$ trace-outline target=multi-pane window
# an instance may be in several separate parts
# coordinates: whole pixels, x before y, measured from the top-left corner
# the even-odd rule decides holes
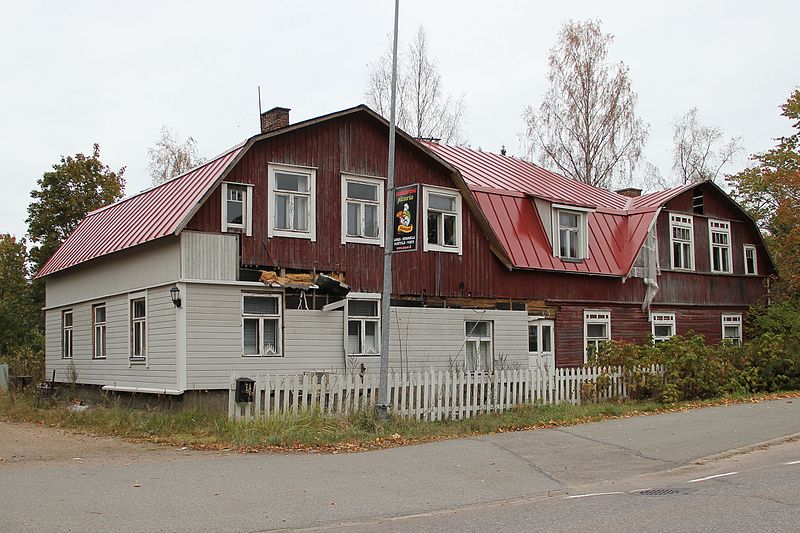
[[[722,341],[728,341],[737,346],[741,344],[742,338],[742,314],[722,314],[721,318],[722,324]]]
[[[97,304],[92,307],[93,334],[93,358],[98,359],[106,358],[106,308],[105,304]]]
[[[670,219],[671,247],[671,264],[673,269],[690,270],[694,270],[693,233],[693,220],[691,216],[671,214]]]
[[[730,222],[715,220],[709,220],[711,271],[719,273],[732,273],[731,256],[731,243]]]
[[[592,352],[596,352],[603,343],[611,340],[611,312],[600,310],[586,310],[584,313],[584,338],[585,356]]]
[[[221,186],[222,200],[222,232],[234,231],[251,235],[252,231],[252,186],[245,184],[236,184],[223,182]]]
[[[676,322],[674,313],[658,312],[653,312],[650,317],[652,332],[652,336],[655,343],[663,342],[668,340],[676,334]]]
[[[461,197],[458,193],[439,189],[425,188],[426,209],[425,228],[426,233],[425,250],[433,250],[454,252],[461,253],[460,236]]]
[[[465,321],[465,369],[469,372],[491,372],[493,359],[492,322],[488,321]]]
[[[744,244],[744,270],[746,275],[758,275],[757,262],[757,255],[756,248],[754,245]]]
[[[130,299],[130,358],[136,360],[144,360],[147,355],[147,343],[146,312],[146,299],[142,297]]]
[[[69,359],[73,358],[73,309],[62,311],[62,358]]]
[[[308,238],[315,241],[315,180],[316,174],[314,170],[284,166],[270,165],[269,192],[269,209],[271,213],[271,223],[269,227],[269,237],[276,236]]]
[[[379,355],[380,351],[379,342],[380,323],[379,316],[379,300],[366,300],[350,299],[347,304],[347,351],[348,355]]]
[[[553,329],[554,325],[552,320],[537,319],[529,321],[528,328],[528,336],[529,368],[551,368],[554,364],[554,353],[553,349],[554,339],[553,337],[554,333]]]
[[[279,295],[257,294],[243,294],[242,318],[243,322],[243,356],[281,356],[281,304]]]
[[[376,179],[344,177],[343,182],[343,242],[357,242],[377,244],[381,244],[381,237],[383,194],[382,182]]]
[[[568,211],[558,211],[558,245],[559,257],[569,259],[579,259],[581,247],[580,236],[580,230],[581,214]]]

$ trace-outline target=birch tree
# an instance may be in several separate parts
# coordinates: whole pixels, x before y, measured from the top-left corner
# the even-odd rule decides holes
[[[458,144],[464,141],[462,123],[464,115],[464,95],[456,97],[445,91],[436,60],[430,58],[427,39],[424,28],[420,25],[412,41],[398,56],[397,96],[396,117],[398,127],[418,138],[435,138],[449,144]],[[387,119],[390,115],[391,95],[392,51],[390,45],[386,52],[368,66],[368,84],[365,96],[369,106]]]
[[[636,114],[637,95],[632,89],[628,67],[623,62],[611,63],[608,59],[608,50],[614,36],[602,32],[599,21],[567,21],[561,29],[556,45],[549,51],[549,87],[538,109],[528,106],[524,111],[529,157],[558,173],[594,186],[609,187],[616,183],[630,182],[638,164],[648,135],[648,127]]]
[[[695,106],[673,124],[673,170],[679,182],[683,184],[708,180],[715,181],[719,176],[721,171],[742,148],[741,139],[736,137],[724,141],[724,133],[719,127],[700,125],[698,118],[698,110]]]
[[[195,140],[191,136],[181,143],[176,132],[164,125],[161,129],[160,135],[152,147],[148,148],[148,169],[154,185],[162,183],[180,175],[194,167],[203,163],[204,159],[198,153]]]

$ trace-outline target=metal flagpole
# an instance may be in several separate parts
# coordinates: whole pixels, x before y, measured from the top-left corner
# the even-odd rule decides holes
[[[379,400],[377,408],[378,415],[381,420],[388,419],[388,380],[389,352],[390,310],[392,287],[392,261],[394,226],[394,190],[396,106],[397,64],[399,0],[395,0],[392,74],[389,137],[389,145],[384,227],[385,237],[383,275],[383,283],[381,305],[381,346],[379,388]]]

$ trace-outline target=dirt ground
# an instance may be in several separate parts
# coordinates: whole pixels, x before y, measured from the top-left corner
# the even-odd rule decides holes
[[[49,465],[55,463],[69,464],[128,463],[158,460],[160,461],[184,458],[188,455],[197,455],[202,456],[207,454],[177,447],[161,446],[149,443],[130,443],[114,438],[74,434],[57,429],[29,424],[4,422],[0,420],[0,467]]]

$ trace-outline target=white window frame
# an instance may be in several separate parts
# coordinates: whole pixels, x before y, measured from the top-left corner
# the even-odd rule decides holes
[[[758,260],[757,247],[752,244],[743,244],[743,267],[745,275],[752,276],[758,276],[758,266],[757,262]],[[753,259],[753,271],[748,271],[748,259],[747,257],[748,251],[752,251]]]
[[[129,365],[140,364],[148,365],[148,357],[149,353],[148,344],[149,342],[148,295],[145,290],[144,292],[132,293],[128,294],[128,323],[128,355]],[[142,331],[144,338],[142,344],[142,354],[138,355],[134,355],[133,351],[134,345],[134,333],[135,329],[134,325],[133,306],[133,302],[139,300],[144,300],[145,310],[145,315],[142,320],[141,318],[136,320],[144,324]]]
[[[553,204],[551,217],[552,225],[551,229],[552,233],[553,256],[568,261],[581,261],[589,258],[589,242],[588,221],[590,209],[583,208],[558,204]],[[576,257],[562,256],[560,252],[561,244],[561,235],[560,214],[562,213],[577,216],[577,236],[578,242],[576,248]]]
[[[542,358],[546,358],[545,369],[549,369],[550,364],[555,365],[555,324],[553,320],[539,317],[529,317],[528,322],[528,346],[529,368],[534,369],[539,369]],[[530,351],[530,328],[536,328],[537,332],[537,351]],[[543,350],[543,338],[544,340],[543,330],[546,326],[550,328],[550,350]]]
[[[247,236],[252,236],[252,225],[253,185],[245,183],[223,182],[221,185],[221,197],[222,201],[221,212],[221,231],[224,233],[233,230],[239,230]],[[227,216],[228,190],[229,186],[243,189],[243,224],[232,224],[227,222]]]
[[[61,359],[73,359],[74,353],[74,323],[75,317],[74,310],[73,308],[61,310]],[[66,323],[66,318],[68,314],[71,318],[69,327]]]
[[[105,302],[100,302],[102,303],[93,304],[91,308],[92,318],[92,359],[107,359],[107,315],[108,309]],[[105,320],[101,322],[97,322],[97,309],[104,308]],[[102,349],[99,354],[97,348],[97,339],[100,338],[102,342]]]
[[[345,354],[350,357],[369,357],[380,356],[381,347],[380,343],[382,322],[381,310],[381,295],[374,293],[349,293],[345,301],[344,312],[344,346]],[[376,301],[377,317],[370,317],[358,315],[350,316],[350,301]],[[350,353],[348,342],[350,321],[358,321],[361,323],[360,330],[360,344],[362,349],[361,353]],[[363,353],[363,347],[366,345],[365,340],[365,322],[376,322],[376,332],[377,338],[376,353]]]
[[[423,233],[422,238],[424,251],[438,251],[452,253],[456,253],[462,256],[462,229],[463,221],[462,200],[460,192],[456,189],[445,188],[429,186],[423,186],[423,198],[424,202],[423,217]],[[447,212],[456,216],[455,231],[456,229],[456,245],[452,246],[440,244],[428,243],[428,224],[429,196],[432,194],[449,196],[455,199],[455,212]],[[442,239],[444,235],[444,216],[442,216],[437,223],[437,233],[441,232]],[[446,212],[435,209],[433,211],[439,213],[444,213]]]
[[[676,335],[676,317],[674,312],[662,312],[654,311],[650,313],[651,333],[654,343],[664,342]],[[671,334],[668,336],[656,335],[656,326],[671,326]]]
[[[270,163],[268,167],[268,237],[284,237],[306,239],[316,242],[316,168],[293,165]],[[308,200],[308,231],[301,231],[289,230],[275,227],[276,203],[275,197],[278,192],[275,187],[276,181],[275,172],[285,172],[295,174],[303,174],[308,177],[309,189],[307,194]],[[291,206],[286,218],[293,221],[293,212]],[[293,196],[306,195],[305,193],[293,192],[287,192]]]
[[[588,362],[588,346],[592,344],[599,348],[600,342],[607,342],[612,339],[611,322],[611,310],[606,310],[591,309],[589,310],[584,310],[584,329],[583,333],[584,347],[584,363]],[[588,326],[594,324],[605,324],[607,336],[604,338],[597,337],[589,338],[588,333]]]
[[[241,349],[242,357],[284,357],[283,316],[284,312],[283,301],[283,295],[279,293],[257,292],[242,292],[241,297]],[[244,305],[246,297],[267,298],[276,299],[277,314],[264,314],[246,313]],[[251,320],[258,319],[258,354],[249,354],[245,353],[245,329],[244,325],[246,319]],[[268,353],[264,351],[263,341],[264,337],[264,319],[273,320],[277,319],[276,341],[278,345],[275,353]]]
[[[722,328],[721,333],[721,341],[732,340],[734,345],[738,346],[742,344],[743,336],[743,332],[742,313],[723,313],[721,316],[721,324]],[[726,326],[737,326],[739,335],[736,337],[725,337],[725,330]]]
[[[365,176],[347,173],[343,173],[341,181],[341,244],[350,243],[377,245],[384,248],[385,204],[385,187],[383,178]],[[356,236],[351,236],[347,234],[348,224],[348,213],[347,206],[348,202],[358,203],[362,205],[377,205],[378,236],[374,238],[370,237]],[[377,202],[373,202],[359,199],[348,200],[347,193],[347,186],[348,182],[353,182],[376,186],[377,188]],[[363,231],[364,215],[363,206],[360,211],[361,213],[360,227]]]
[[[729,274],[733,273],[732,240],[731,230],[729,221],[710,219],[708,220],[709,244],[709,251],[710,269],[712,273],[718,273]],[[714,253],[716,248],[720,249],[720,266],[723,267],[722,254],[727,250],[728,264],[728,270],[714,269]],[[727,239],[727,244],[714,244],[713,239],[714,233],[725,235]]]
[[[669,225],[670,239],[670,269],[681,271],[695,271],[695,259],[694,254],[695,246],[694,235],[693,216],[689,215],[670,213]],[[689,243],[689,251],[688,256],[689,262],[689,266],[684,266],[687,261],[683,260],[681,266],[675,266],[675,243],[678,242],[682,244],[681,249],[683,254],[683,244]],[[681,239],[676,241],[674,234],[674,228],[689,229],[689,241]]]
[[[482,361],[480,355],[480,347],[482,343],[489,342],[488,354],[489,364],[493,367],[494,359],[494,345],[493,341],[494,331],[494,322],[491,320],[469,320],[465,319],[463,323],[463,329],[465,338],[464,345],[464,367],[466,372],[475,373],[484,373],[491,374],[494,368],[484,369],[481,365]],[[484,323],[488,324],[488,336],[474,335],[474,327],[472,332],[467,332],[467,324],[471,322],[480,323]],[[468,361],[468,351],[467,347],[470,343],[475,344],[476,361],[476,365],[475,369],[470,369]]]

